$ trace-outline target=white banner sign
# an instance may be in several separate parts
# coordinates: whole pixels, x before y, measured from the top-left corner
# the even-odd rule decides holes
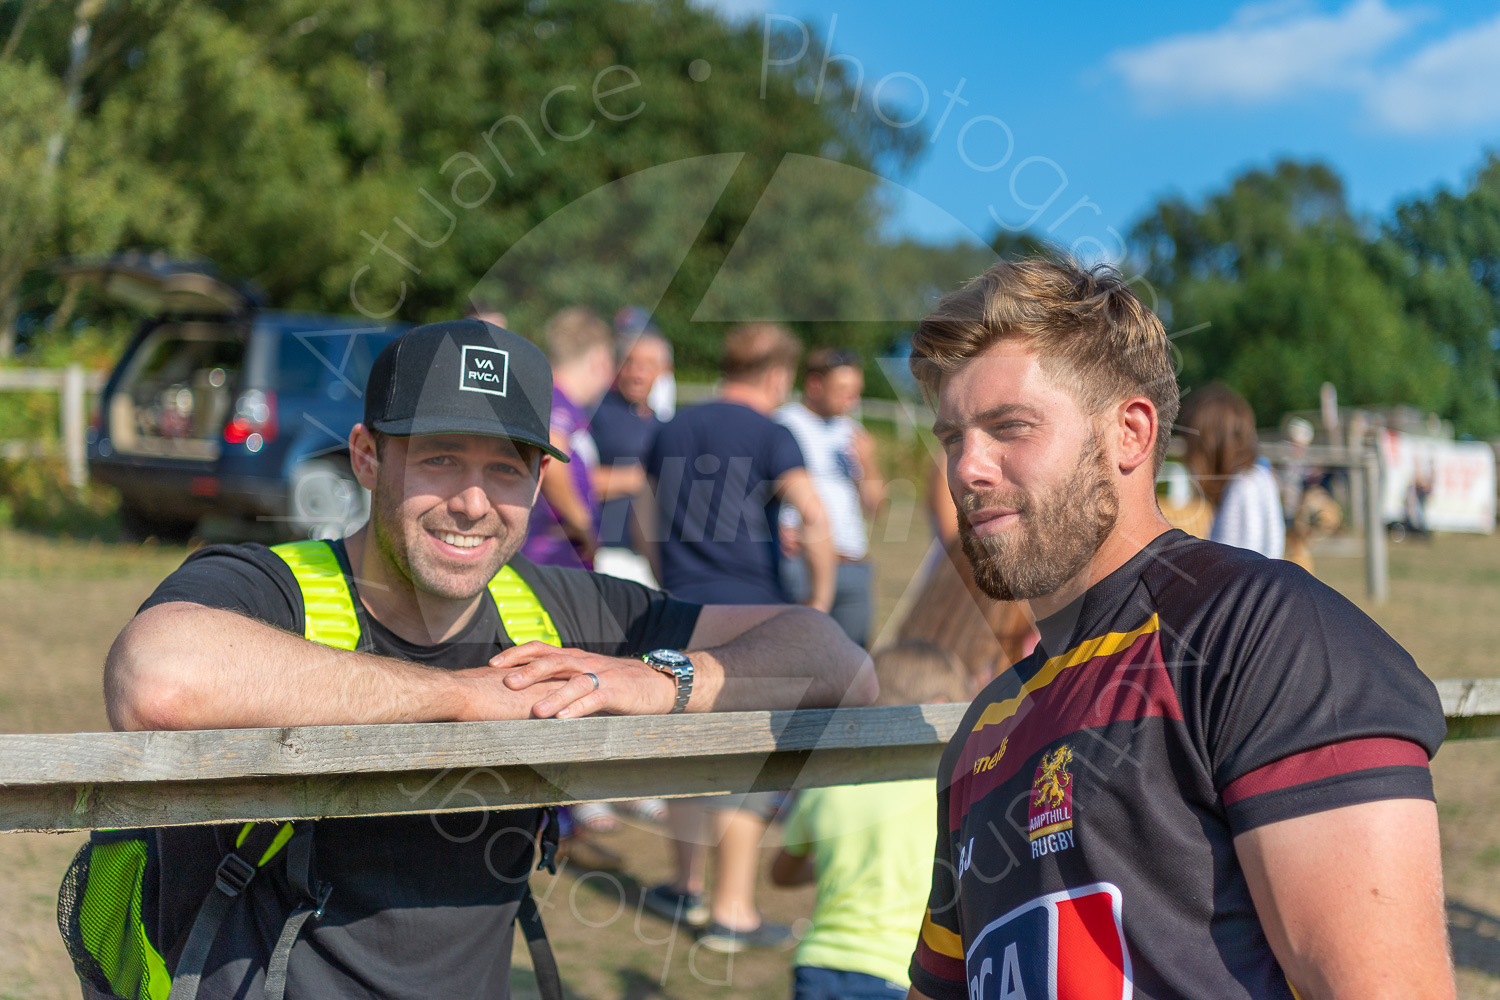
[[[1496,455],[1487,443],[1431,438],[1384,430],[1379,433],[1383,470],[1382,511],[1387,522],[1408,521],[1433,530],[1491,533],[1496,524]]]

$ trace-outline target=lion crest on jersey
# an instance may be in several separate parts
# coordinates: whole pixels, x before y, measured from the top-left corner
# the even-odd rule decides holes
[[[1066,850],[1074,846],[1073,776],[1068,769],[1073,760],[1073,753],[1069,745],[1063,745],[1048,753],[1043,753],[1035,772],[1030,799],[1028,831],[1033,859]]]
[[[1071,792],[1072,776],[1067,769],[1073,758],[1072,751],[1066,744],[1051,753],[1043,755],[1033,783],[1032,805],[1046,809],[1054,809],[1062,805]]]

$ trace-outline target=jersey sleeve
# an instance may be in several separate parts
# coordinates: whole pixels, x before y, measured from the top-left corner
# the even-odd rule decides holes
[[[141,606],[138,612],[166,603],[185,602],[237,613],[300,635],[304,628],[304,612],[300,588],[287,564],[266,547],[254,544],[207,546],[191,554],[178,569],[168,576]]]
[[[1347,599],[1288,562],[1263,561],[1225,615],[1228,622],[1210,658],[1228,666],[1208,688],[1208,745],[1216,786],[1235,834],[1269,823],[1359,803],[1398,798],[1434,798],[1428,764],[1447,731],[1436,689],[1403,648]]]
[[[949,828],[951,779],[956,755],[955,744],[949,744],[939,770],[936,819],[936,840],[931,888],[909,972],[912,985],[931,1000],[968,1000],[963,947],[958,916],[958,871],[953,854],[954,838]]]

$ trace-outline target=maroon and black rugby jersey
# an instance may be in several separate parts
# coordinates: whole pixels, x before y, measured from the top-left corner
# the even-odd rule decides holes
[[[944,755],[939,775],[938,834],[932,893],[911,969],[912,984],[934,1000],[1064,1000],[1292,998],[1257,916],[1231,840],[1258,825],[1357,803],[1392,798],[1433,798],[1428,761],[1446,734],[1436,690],[1403,649],[1347,600],[1291,563],[1190,537],[1173,529],[1062,611],[1039,624],[1042,640],[1034,653],[994,680],[974,702]]]

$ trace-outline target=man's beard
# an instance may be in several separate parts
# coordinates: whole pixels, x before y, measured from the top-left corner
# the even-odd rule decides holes
[[[468,600],[484,590],[493,576],[519,550],[521,539],[511,539],[493,511],[483,520],[465,529],[458,528],[442,510],[430,511],[417,521],[417,531],[427,530],[493,534],[497,542],[497,557],[493,566],[475,575],[459,575],[430,563],[426,547],[412,545],[401,517],[401,490],[399,484],[382,485],[378,481],[371,502],[370,526],[373,539],[389,566],[410,584],[415,591],[450,600]]]
[[[973,568],[975,583],[992,598],[1007,601],[1024,600],[1053,594],[1085,568],[1116,525],[1119,509],[1118,491],[1112,479],[1110,465],[1097,435],[1088,440],[1074,472],[1061,487],[1035,496],[1018,491],[969,493],[960,498],[958,526],[963,549]],[[1019,521],[1003,534],[977,538],[967,516],[970,511],[998,506],[1017,511]]]

